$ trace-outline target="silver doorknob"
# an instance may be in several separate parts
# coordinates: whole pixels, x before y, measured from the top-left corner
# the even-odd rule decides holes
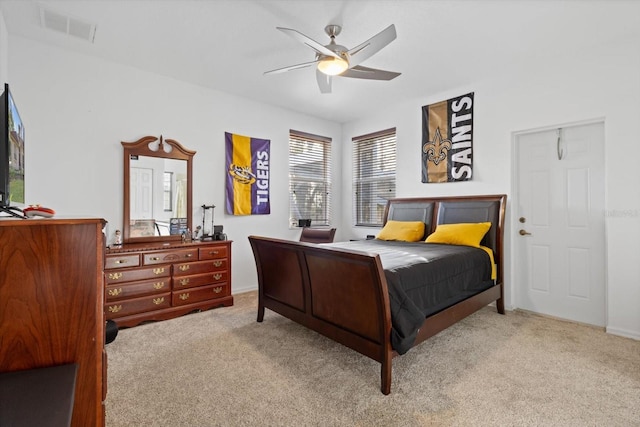
[[[523,229],[520,229],[519,232],[520,235],[523,236],[527,235],[531,235],[532,234],[528,232]]]

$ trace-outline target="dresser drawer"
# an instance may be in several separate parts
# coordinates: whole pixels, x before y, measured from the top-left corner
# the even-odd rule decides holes
[[[161,277],[166,277],[170,276],[171,269],[171,265],[164,265],[162,266],[150,267],[124,270],[108,271],[105,272],[105,280],[106,284],[110,284],[141,280],[150,279]]]
[[[140,254],[118,254],[116,255],[107,255],[105,261],[105,269],[111,269],[124,268],[135,267],[140,266]]]
[[[222,282],[228,281],[228,271],[217,271],[213,272],[187,276],[173,277],[173,290],[178,290],[186,288],[202,286]]]
[[[228,251],[226,245],[219,245],[221,246],[216,246],[204,248],[199,248],[199,259],[204,260],[224,258],[228,258]]]
[[[198,249],[194,248],[192,249],[166,251],[162,251],[146,253],[143,254],[143,265],[150,265],[172,263],[184,261],[194,261],[198,259]]]
[[[107,302],[125,298],[135,297],[157,293],[167,292],[170,288],[171,279],[168,277],[156,278],[158,279],[135,282],[130,282],[121,284],[109,285],[106,288],[106,292],[105,297]]]
[[[227,270],[227,259],[215,259],[213,260],[201,261],[189,263],[175,264],[173,268],[173,277],[182,276],[223,270]]]
[[[106,319],[115,319],[124,316],[144,312],[156,310],[169,307],[171,303],[171,293],[165,293],[144,297],[126,300],[110,303],[105,305],[105,313]]]
[[[216,299],[230,295],[230,288],[228,283],[222,283],[218,284],[195,288],[187,289],[183,291],[174,291],[172,295],[172,305],[175,306],[185,305],[208,300]]]

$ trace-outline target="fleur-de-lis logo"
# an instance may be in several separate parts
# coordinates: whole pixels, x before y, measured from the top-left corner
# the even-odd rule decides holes
[[[426,142],[423,146],[423,151],[427,156],[427,160],[432,162],[436,165],[447,158],[448,151],[451,149],[452,145],[451,141],[448,139],[443,140],[441,134],[439,127],[436,129],[433,141]]]

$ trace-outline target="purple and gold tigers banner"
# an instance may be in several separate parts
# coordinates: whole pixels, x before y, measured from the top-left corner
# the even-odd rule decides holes
[[[227,173],[226,184],[226,213],[236,215],[270,214],[269,173],[270,149],[270,140],[252,138],[225,132],[226,160],[226,169]]]
[[[474,92],[468,94],[422,107],[422,183],[429,183],[465,181],[471,180],[473,165],[473,114]]]

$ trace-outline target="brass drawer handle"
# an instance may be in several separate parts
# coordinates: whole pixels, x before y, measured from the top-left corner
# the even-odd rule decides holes
[[[120,260],[116,260],[115,263],[118,264],[124,264],[128,262],[126,259],[121,259],[123,260],[118,259]]]
[[[209,254],[212,255],[216,255],[220,252],[217,250],[213,250],[215,251],[210,251]]]
[[[163,266],[162,268],[155,268],[153,269],[153,273],[157,275],[160,274],[164,273],[165,270]]]
[[[122,273],[109,273],[108,277],[112,280],[117,280],[121,278],[122,278]]]
[[[184,293],[179,295],[179,298],[184,301],[188,299],[189,297],[189,293]]]
[[[109,312],[113,313],[117,313],[122,310],[122,305],[118,305],[114,306],[109,306],[108,308]]]
[[[223,276],[222,274],[218,273],[217,273],[213,275],[213,278],[216,280],[218,280],[222,278]]]
[[[184,264],[179,266],[179,270],[184,272],[185,271],[189,270],[190,269],[190,265],[188,264]]]
[[[165,283],[163,282],[156,282],[158,283],[154,283],[153,286],[154,289],[158,290],[163,288]]]
[[[185,255],[186,258],[190,258],[194,255],[190,253],[189,253]]]
[[[181,286],[187,286],[185,285],[189,284],[190,279],[186,278],[188,279],[180,279],[180,281],[179,281]]]
[[[111,296],[119,296],[122,292],[122,288],[117,288],[119,289],[109,289],[108,293],[110,297]]]
[[[219,293],[221,292],[223,288],[221,286],[219,287],[213,288],[213,292],[218,294]]]
[[[160,260],[160,257],[150,257],[149,259],[152,261],[156,261]]]
[[[153,303],[156,305],[158,305],[164,302],[164,297],[159,297],[161,298],[157,298],[153,299]]]
[[[221,261],[214,261],[213,264],[215,267],[219,267],[222,266],[223,262]]]

